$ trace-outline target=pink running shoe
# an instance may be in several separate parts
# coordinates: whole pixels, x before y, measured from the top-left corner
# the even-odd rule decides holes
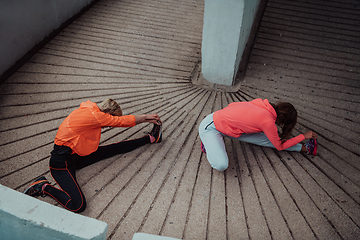
[[[303,145],[305,145],[308,151],[307,155],[308,153],[308,155],[312,155],[316,156],[317,154],[317,139],[310,139]]]

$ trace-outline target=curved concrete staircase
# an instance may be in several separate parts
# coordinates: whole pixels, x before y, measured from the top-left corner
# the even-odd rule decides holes
[[[270,0],[265,11],[244,79],[237,92],[213,91],[197,87],[190,81],[197,76],[195,70],[201,59],[202,22],[204,2],[192,0],[176,1],[129,1],[104,0],[99,2],[66,28],[47,44],[30,60],[1,85],[0,106],[0,184],[21,191],[38,176],[45,175],[54,184],[47,167],[57,129],[63,119],[83,101],[90,100],[98,103],[109,96],[118,101],[126,114],[158,113],[163,121],[163,140],[160,144],[148,145],[127,154],[116,156],[79,171],[76,176],[87,198],[88,207],[83,215],[101,220],[109,224],[108,239],[131,239],[135,231],[184,239],[353,239],[360,237],[360,119],[359,77],[360,73],[359,4],[356,0],[334,1],[296,1]],[[225,139],[230,161],[229,167],[224,173],[212,170],[200,148],[198,125],[207,114],[222,108],[235,101],[248,101],[260,97],[274,101],[290,101],[298,109],[299,117],[294,136],[312,129],[319,134],[319,154],[315,157],[299,153],[278,151]],[[104,129],[101,144],[141,137],[153,126],[142,124],[132,128]],[[39,199],[57,205],[48,197]]]

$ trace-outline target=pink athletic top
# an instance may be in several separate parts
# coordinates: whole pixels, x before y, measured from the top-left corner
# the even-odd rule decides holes
[[[69,147],[77,154],[81,156],[85,156],[95,152],[98,148],[101,136],[101,128],[105,126],[118,127],[132,127],[136,125],[135,116],[131,115],[121,116],[113,116],[107,113],[101,112],[96,103],[88,101],[81,103],[80,107],[72,112],[62,123],[59,128],[54,142],[56,145]]]
[[[263,132],[268,138],[277,150],[282,150],[295,145],[305,139],[303,134],[298,135],[298,136],[288,140],[283,143],[282,142],[279,136],[277,127],[275,123],[277,115],[275,110],[271,105],[267,99],[254,99],[253,101],[247,102],[237,102],[231,103],[223,109],[213,113],[213,118],[216,129],[227,136],[238,138],[243,133],[252,133]]]

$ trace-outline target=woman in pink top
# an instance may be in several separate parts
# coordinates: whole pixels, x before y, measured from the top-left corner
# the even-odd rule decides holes
[[[282,102],[277,104],[272,104],[266,99],[256,99],[249,102],[237,102],[231,103],[226,107],[207,116],[201,123],[199,127],[199,133],[202,143],[202,150],[207,154],[207,158],[212,167],[220,171],[227,169],[228,165],[228,159],[223,138],[225,136],[244,142],[275,148],[280,151],[281,150],[302,152],[306,152],[313,155],[317,155],[317,135],[313,130],[290,139],[288,139],[292,130],[296,124],[297,120],[297,112],[291,103]],[[303,145],[299,143],[306,139],[310,139]],[[279,136],[277,125],[281,128],[281,132]]]

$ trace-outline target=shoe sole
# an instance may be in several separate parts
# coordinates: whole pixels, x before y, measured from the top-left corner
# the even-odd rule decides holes
[[[26,189],[23,191],[23,193],[29,196],[35,197],[36,196],[40,196],[40,194],[38,190],[37,192],[30,194],[26,193],[27,191],[31,189],[33,185],[30,186]]]
[[[160,131],[159,138],[154,142],[156,143],[160,143],[162,140],[162,134]]]
[[[159,135],[157,139],[156,139],[154,143],[158,143],[162,141],[162,132],[161,127],[160,125]]]

